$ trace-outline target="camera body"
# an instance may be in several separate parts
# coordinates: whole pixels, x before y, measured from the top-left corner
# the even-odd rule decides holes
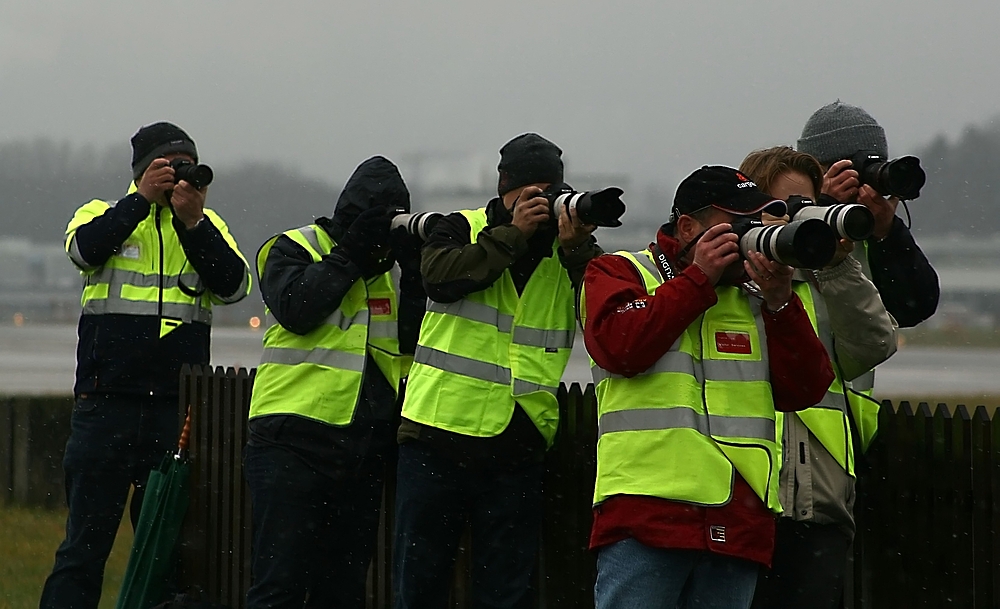
[[[890,160],[875,151],[859,151],[851,159],[853,169],[857,171],[860,183],[869,185],[883,196],[894,196],[904,200],[919,198],[920,192],[926,181],[926,174],[920,166],[919,158],[912,156],[905,156]]]
[[[731,223],[733,232],[739,237],[739,248],[742,257],[746,259],[749,251],[758,251],[769,260],[795,268],[818,269],[825,267],[834,257],[838,242],[835,232],[826,221],[816,218],[793,221],[786,225],[765,225],[760,220],[743,217],[738,217]]]
[[[201,164],[196,164],[186,159],[180,158],[174,158],[170,163],[170,167],[174,170],[175,176],[175,183],[182,181],[186,181],[199,190],[211,184],[214,178],[214,172],[209,166]]]
[[[875,221],[874,216],[868,208],[860,204],[817,205],[811,198],[793,195],[786,202],[789,216],[792,221],[813,218],[819,219],[829,224],[839,238],[846,239],[857,242],[868,238],[874,233]]]
[[[405,213],[405,210],[399,209],[392,219],[390,225],[390,232],[401,229],[412,235],[416,236],[423,241],[427,240],[434,227],[439,220],[444,217],[444,214],[437,212],[429,212]]]
[[[558,218],[564,213],[570,212],[570,217],[577,216],[582,224],[606,227],[618,227],[622,225],[620,218],[624,213],[626,208],[621,198],[623,190],[616,187],[610,187],[595,191],[579,192],[574,190],[567,183],[552,185],[539,195],[549,201],[551,218],[554,223],[558,223]]]

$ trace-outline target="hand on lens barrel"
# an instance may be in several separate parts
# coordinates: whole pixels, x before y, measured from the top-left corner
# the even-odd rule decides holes
[[[182,180],[173,189],[170,199],[170,203],[178,219],[189,229],[193,229],[204,216],[204,210],[207,188],[197,189],[190,183]]]
[[[166,204],[165,192],[174,189],[174,171],[165,158],[158,158],[153,160],[140,178],[136,185],[138,193],[148,201],[162,205]]]
[[[401,226],[390,231],[390,246],[393,256],[398,264],[403,274],[415,273],[419,273],[421,258],[421,249],[423,245],[423,241],[419,236],[411,234],[405,227]]]
[[[365,278],[370,278],[386,272],[393,266],[393,260],[390,256],[390,240],[389,229],[394,210],[383,207],[373,207],[361,213],[349,227],[339,244],[345,255],[360,268]]]
[[[790,300],[792,293],[792,280],[794,268],[768,260],[761,252],[750,251],[743,264],[748,274],[759,287],[767,308],[771,311],[775,311]]]
[[[514,205],[512,222],[528,239],[532,236],[539,226],[549,221],[549,201],[540,195],[543,189],[533,186],[528,186],[522,190]]]
[[[721,279],[725,269],[739,260],[739,248],[737,235],[733,233],[731,224],[723,223],[709,228],[702,236],[694,248],[694,257],[693,264],[702,270],[712,283],[715,286]]]
[[[850,169],[852,162],[848,160],[842,160],[833,164],[825,174],[823,180],[822,193],[832,197],[841,203],[854,202],[858,195],[858,190],[860,183],[857,171]]]
[[[858,193],[857,202],[866,206],[872,213],[875,219],[873,238],[880,240],[886,237],[891,229],[899,201],[897,197],[884,198],[872,186],[862,185]]]
[[[560,245],[564,252],[571,251],[589,239],[591,235],[596,229],[596,225],[583,225],[580,221],[578,215],[574,214],[570,220],[571,211],[567,209],[564,213],[558,214],[558,237]]]
[[[826,267],[827,268],[833,268],[839,264],[853,252],[855,244],[852,240],[842,238],[838,241],[838,245],[833,257]]]

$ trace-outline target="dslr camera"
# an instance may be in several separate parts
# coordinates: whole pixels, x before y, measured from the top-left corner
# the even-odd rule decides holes
[[[743,217],[738,217],[731,223],[732,230],[739,238],[739,248],[742,257],[746,259],[749,251],[757,251],[764,255],[768,260],[796,268],[817,269],[825,267],[834,257],[838,242],[835,232],[827,222],[818,218],[795,220],[785,225],[764,225],[760,220]]]
[[[408,233],[417,237],[423,241],[427,240],[435,225],[445,215],[437,212],[401,213],[405,210],[400,209],[398,213],[392,218],[390,225],[390,232],[400,229]]]
[[[885,156],[873,151],[860,151],[851,158],[852,168],[857,171],[860,183],[869,185],[883,196],[893,196],[903,200],[910,200],[919,197],[920,189],[925,185],[926,175],[920,164],[919,159],[914,156],[905,156],[888,161]]]
[[[175,176],[175,184],[183,180],[188,182],[197,189],[201,189],[211,184],[214,178],[214,172],[209,166],[201,164],[196,164],[188,160],[181,158],[174,158],[170,163],[170,167],[174,170]]]
[[[824,221],[833,229],[838,238],[846,239],[857,242],[865,240],[873,234],[875,223],[874,215],[866,206],[859,204],[818,205],[810,198],[794,195],[786,201],[789,216],[792,221],[814,218]]]
[[[551,186],[544,191],[540,195],[548,200],[550,207],[550,216],[553,222],[557,223],[560,216],[564,213],[570,212],[570,218],[576,215],[582,224],[606,227],[618,227],[622,225],[620,218],[624,213],[626,208],[621,198],[623,190],[616,187],[610,187],[595,191],[579,192],[574,190],[566,183]]]

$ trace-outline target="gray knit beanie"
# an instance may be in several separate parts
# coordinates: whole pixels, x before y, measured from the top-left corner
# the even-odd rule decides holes
[[[872,150],[888,158],[888,146],[884,130],[871,115],[859,107],[843,103],[838,100],[817,110],[808,120],[797,143],[797,150],[812,155],[824,166],[828,166],[839,160],[851,158],[855,153],[864,150]]]

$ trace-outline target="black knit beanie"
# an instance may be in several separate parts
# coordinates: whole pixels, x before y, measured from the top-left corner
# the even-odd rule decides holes
[[[563,182],[563,163],[561,158],[562,150],[550,141],[534,133],[525,133],[511,140],[500,149],[501,158],[498,167],[498,192],[500,196],[525,185],[540,183],[558,184]]]
[[[170,153],[185,153],[189,155],[197,162],[198,158],[195,143],[185,131],[173,124],[166,122],[159,122],[141,127],[131,139],[131,143],[133,151],[131,166],[134,180],[138,181],[149,166],[155,159]]]

